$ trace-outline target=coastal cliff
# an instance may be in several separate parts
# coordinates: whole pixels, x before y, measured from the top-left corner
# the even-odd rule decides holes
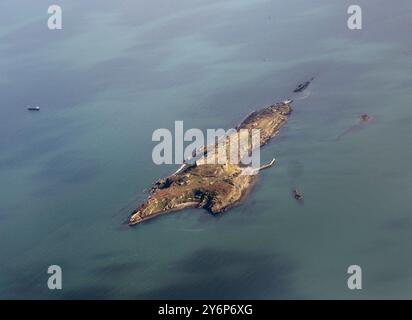
[[[192,164],[184,164],[177,172],[170,176],[159,180],[151,187],[149,198],[133,212],[129,220],[130,226],[160,215],[190,207],[203,208],[214,214],[223,212],[239,202],[253,185],[256,179],[256,174],[244,174],[245,170],[251,169],[240,164],[233,164],[229,161],[217,164],[208,164],[207,157],[211,157],[209,151],[214,145],[202,148],[202,156]],[[292,109],[290,105],[291,100],[269,106],[251,113],[236,129],[234,133],[225,137],[225,149],[228,149],[229,142],[233,135],[239,135],[240,130],[251,132],[256,129],[260,131],[260,146],[264,145],[279,132],[279,130],[287,121]],[[239,146],[239,159],[252,152],[251,146],[247,144],[245,147]],[[263,169],[272,165],[273,161],[259,169]]]

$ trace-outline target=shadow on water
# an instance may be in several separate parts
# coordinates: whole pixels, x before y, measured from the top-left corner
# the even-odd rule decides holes
[[[382,228],[389,230],[398,232],[399,231],[407,231],[411,229],[412,225],[412,218],[410,217],[400,217],[398,218],[392,219],[385,222],[382,226]]]
[[[47,197],[53,194],[61,193],[63,188],[68,188],[72,185],[80,185],[96,179],[102,172],[98,162],[75,154],[68,153],[64,153],[50,159],[44,163],[38,172],[33,177],[37,182],[37,188],[32,193],[35,197],[47,196]]]
[[[77,289],[73,290],[65,290],[62,294],[61,298],[63,299],[78,300],[76,299],[87,300],[92,300],[96,299],[103,300],[114,299],[113,287],[105,286],[97,285],[99,286],[90,286]]]
[[[3,210],[0,210],[0,221],[2,221],[8,219],[9,216],[5,213],[7,212]]]
[[[113,213],[112,217],[117,220],[119,221],[119,223],[116,229],[121,231],[125,231],[130,230],[130,226],[128,225],[129,221],[129,219],[133,211],[142,203],[146,200],[148,196],[148,192],[136,191],[134,196],[130,197],[131,200],[125,205],[124,205],[119,209]]]
[[[296,266],[278,255],[269,255],[252,252],[207,248],[198,250],[172,267],[172,273],[179,274],[183,277],[194,276],[196,280],[192,282],[177,282],[137,296],[138,299],[216,299],[285,298],[297,297],[292,285],[290,279],[295,270]]]
[[[92,271],[95,275],[99,276],[110,277],[115,277],[126,276],[130,273],[134,272],[138,272],[140,268],[141,269],[147,266],[147,264],[143,262],[139,261],[135,262],[121,263],[114,263],[101,266],[98,267],[93,269]]]
[[[336,137],[335,141],[339,141],[344,137],[349,134],[355,133],[360,131],[366,128],[367,125],[372,123],[375,122],[375,118],[371,118],[366,120],[364,120],[360,119],[357,123],[345,130]]]
[[[36,177],[40,179],[46,179],[49,181],[57,181],[61,183],[79,183],[93,179],[99,174],[99,166],[98,162],[86,158],[82,156],[66,152],[55,157],[45,163],[45,164]]]
[[[16,264],[8,267],[0,266],[0,273],[2,276],[0,283],[4,281],[4,285],[0,286],[0,297],[10,299],[37,299],[40,297],[58,298],[60,294],[55,291],[48,290],[47,282],[50,275],[46,273],[49,265],[39,264],[21,267],[22,266]],[[56,264],[63,266],[69,266],[70,264],[66,261],[60,261]]]

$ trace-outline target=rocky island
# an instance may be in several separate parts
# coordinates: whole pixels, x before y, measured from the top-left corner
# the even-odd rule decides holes
[[[134,225],[157,216],[190,207],[203,208],[214,214],[223,212],[241,201],[251,188],[256,179],[256,174],[243,174],[252,168],[239,164],[234,164],[229,161],[210,164],[205,160],[210,153],[210,149],[216,145],[210,145],[202,148],[200,158],[193,163],[186,162],[180,169],[170,176],[156,181],[150,190],[149,198],[133,212],[129,220],[129,225]],[[252,113],[236,128],[233,134],[225,136],[225,149],[229,149],[227,143],[232,137],[245,129],[249,132],[256,129],[260,131],[260,146],[264,145],[279,132],[280,128],[286,123],[292,110],[291,105],[292,99],[263,108]],[[251,153],[251,145],[244,146],[240,145],[238,152],[240,158]],[[257,172],[273,165],[274,159],[268,164],[253,170]]]

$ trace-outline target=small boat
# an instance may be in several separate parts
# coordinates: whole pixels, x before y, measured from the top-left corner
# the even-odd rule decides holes
[[[40,111],[40,107],[38,106],[33,107],[29,106],[26,108],[30,111]]]

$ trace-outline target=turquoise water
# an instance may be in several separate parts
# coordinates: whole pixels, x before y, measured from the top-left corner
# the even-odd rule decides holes
[[[409,200],[412,189],[412,173],[409,167],[412,151],[409,142],[412,133],[411,86],[412,43],[410,39],[412,4],[408,1],[358,0],[363,10],[363,31],[349,31],[346,26],[348,1],[261,0],[211,1],[176,0],[138,1],[55,1],[63,7],[63,31],[47,30],[47,1],[2,1],[0,7],[0,298],[49,299],[230,298],[309,298],[412,298],[412,257],[410,248],[412,224]],[[133,228],[123,225],[130,211],[147,197],[142,191],[156,179],[172,172],[178,166],[155,166],[151,159],[151,133],[158,128],[173,128],[174,120],[184,120],[186,128],[231,128],[252,110],[291,96],[295,99],[294,111],[279,137],[262,150],[262,161],[277,157],[277,166],[262,173],[259,183],[245,203],[216,218],[200,210],[188,210],[159,218]],[[47,266],[59,264],[63,270],[63,291],[50,291],[47,287]],[[363,273],[363,290],[351,292],[346,285],[348,265],[361,265]],[[374,122],[350,131],[337,141],[339,135],[356,124],[362,113],[373,115]],[[296,84],[317,77],[305,94],[291,95]],[[296,185],[305,195],[304,205],[296,204],[289,191]],[[41,105],[41,113],[28,113],[25,107],[29,105]]]

